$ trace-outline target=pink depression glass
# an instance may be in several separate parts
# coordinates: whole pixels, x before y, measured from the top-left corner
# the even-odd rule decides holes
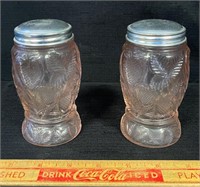
[[[27,141],[35,145],[48,147],[63,144],[75,138],[79,133],[81,129],[81,121],[78,113],[76,109],[75,100],[77,97],[80,85],[81,73],[81,67],[80,56],[78,48],[74,41],[71,25],[62,21],[53,19],[41,19],[37,20],[34,20],[23,23],[17,27],[15,29],[14,45],[12,49],[12,67],[13,77],[17,92],[23,106],[25,113],[25,118],[22,125],[22,134]]]
[[[125,113],[121,120],[121,130],[124,136],[130,141],[141,146],[152,148],[159,148],[169,146],[177,142],[181,135],[181,125],[178,116],[178,108],[181,103],[188,85],[189,73],[189,57],[190,51],[186,43],[185,28],[178,23],[166,20],[149,19],[136,22],[128,26],[128,29],[126,37],[127,40],[123,47],[120,62],[120,77],[122,90],[126,106]]]

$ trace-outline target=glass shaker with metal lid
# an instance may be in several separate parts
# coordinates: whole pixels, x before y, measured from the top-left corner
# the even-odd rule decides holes
[[[190,51],[187,45],[185,34],[186,29],[181,25],[172,21],[156,19],[150,19],[146,20],[143,20],[130,24],[127,29],[126,41],[123,48],[120,60],[120,77],[122,90],[126,106],[125,114],[123,116],[121,120],[121,130],[124,136],[130,141],[141,146],[153,148],[157,148],[169,146],[177,142],[181,135],[181,125],[178,116],[178,108],[181,103],[188,85],[189,75],[189,57]]]
[[[25,113],[25,118],[22,125],[22,134],[27,141],[35,145],[42,146],[54,146],[66,143],[76,137],[79,133],[81,129],[81,121],[76,109],[75,100],[77,97],[80,85],[81,73],[81,64],[79,51],[77,46],[74,41],[74,37],[71,25],[63,21],[54,19],[40,19],[36,20],[32,20],[21,24],[14,29],[15,36],[14,39],[14,45],[12,49],[12,67],[13,77],[17,92],[23,106]]]

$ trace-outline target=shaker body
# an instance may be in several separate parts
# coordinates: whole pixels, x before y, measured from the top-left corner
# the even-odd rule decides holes
[[[154,148],[165,147],[173,144],[181,137],[181,125],[178,116],[178,108],[184,96],[184,94],[187,88],[189,77],[189,55],[190,51],[186,43],[179,45],[167,47],[157,47],[137,45],[128,41],[127,40],[123,47],[120,62],[120,78],[122,90],[126,107],[125,113],[121,120],[121,130],[124,136],[130,141],[141,146]]]

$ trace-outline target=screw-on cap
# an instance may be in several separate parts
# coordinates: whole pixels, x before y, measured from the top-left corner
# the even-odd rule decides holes
[[[72,29],[71,25],[63,21],[55,19],[36,19],[38,20],[33,20],[25,22],[21,24],[14,29],[14,35],[15,33],[14,41],[18,44],[28,46],[48,46],[53,45],[60,44],[65,42],[73,37]]]
[[[178,45],[185,42],[186,40],[185,34],[186,30],[185,27],[175,22],[167,20],[157,19],[146,19],[148,20],[143,20],[135,22],[131,24],[127,27],[127,32],[126,39],[130,42],[141,45],[150,46],[173,46]]]

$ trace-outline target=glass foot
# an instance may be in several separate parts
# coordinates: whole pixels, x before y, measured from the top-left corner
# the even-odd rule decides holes
[[[140,146],[151,148],[161,148],[169,146],[177,142],[179,139],[181,135],[181,127],[180,122],[177,116],[164,120],[148,121],[140,119],[133,118],[131,115],[126,113],[122,118],[121,121],[121,131],[124,136],[131,142]]]
[[[22,133],[24,138],[30,143],[39,146],[43,146],[48,147],[60,145],[68,142],[75,138],[80,132],[81,128],[81,121],[78,112],[72,112],[69,116],[69,118],[64,121],[58,123],[46,124],[42,124],[36,123],[27,119],[25,119],[22,125]]]

